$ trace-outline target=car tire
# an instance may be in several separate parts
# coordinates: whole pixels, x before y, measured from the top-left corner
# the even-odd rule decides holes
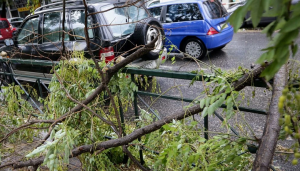
[[[205,46],[199,39],[195,38],[191,38],[187,40],[183,43],[182,47],[182,51],[190,56],[195,57],[193,58],[201,59],[206,56],[207,52],[207,50]]]
[[[12,79],[10,75],[0,75],[0,85],[8,86],[8,85],[12,83]],[[7,65],[4,63],[0,63],[0,72],[3,72],[10,73],[10,72]]]
[[[137,23],[135,29],[135,31],[133,35],[134,43],[137,45],[144,45],[150,43],[158,34],[159,36],[157,41],[155,44],[155,49],[152,50],[148,53],[142,56],[143,59],[148,60],[155,60],[159,58],[159,52],[163,49],[165,40],[165,36],[162,26],[158,20],[154,18],[150,17]]]

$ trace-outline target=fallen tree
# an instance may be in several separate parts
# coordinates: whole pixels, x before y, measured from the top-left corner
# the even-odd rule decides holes
[[[166,124],[170,123],[174,120],[181,120],[190,116],[200,113],[203,109],[198,104],[192,107],[170,115],[162,119],[144,127],[135,130],[128,135],[116,139],[110,140],[95,144],[88,145],[84,145],[76,148],[72,150],[72,152],[69,157],[72,158],[84,153],[93,153],[99,150],[105,150],[111,148],[125,145],[145,135],[155,131],[159,129]],[[253,80],[258,78],[261,73],[268,64],[264,64],[266,65],[259,67],[248,73],[247,73],[237,81],[233,83],[232,88],[233,86],[233,91],[240,91],[245,87],[251,85]],[[31,166],[37,166],[43,163],[45,157],[38,157],[40,158],[33,159],[23,162],[11,163],[14,169]],[[54,122],[55,123],[61,122],[66,119],[71,112],[68,112]],[[85,107],[82,105],[78,105],[70,111],[74,112],[79,110]],[[124,60],[122,64],[114,66],[124,66],[128,62],[132,60],[125,60]],[[96,97],[97,89],[90,97]],[[81,104],[88,104],[86,101]],[[226,91],[222,91],[220,94],[224,93]],[[4,166],[0,166],[1,169]],[[228,95],[231,93],[229,91]],[[128,58],[132,59],[132,57]],[[93,99],[89,98],[87,99]],[[112,72],[107,72],[110,73]]]
[[[233,148],[239,144],[246,145],[246,141],[254,141],[260,145],[253,166],[253,170],[269,170],[280,131],[280,125],[284,125],[282,137],[290,136],[299,141],[299,109],[294,104],[300,103],[299,89],[295,89],[287,83],[288,93],[280,95],[286,85],[287,72],[283,69],[277,73],[278,69],[286,63],[291,53],[295,55],[298,47],[294,41],[298,34],[299,25],[287,27],[296,21],[300,13],[294,13],[290,19],[291,2],[280,2],[286,8],[280,15],[277,21],[265,28],[265,32],[271,36],[275,29],[282,29],[263,55],[258,62],[261,66],[250,72],[242,69],[240,73],[229,77],[218,73],[219,80],[212,80],[221,84],[213,89],[214,93],[207,93],[204,98],[195,100],[194,106],[189,105],[186,109],[170,114],[161,120],[152,123],[148,123],[140,128],[131,125],[129,134],[124,132],[124,126],[120,119],[120,111],[119,107],[126,104],[120,104],[119,98],[125,93],[112,92],[112,84],[118,85],[119,91],[123,88],[131,86],[127,80],[122,84],[116,83],[123,80],[116,78],[120,70],[128,64],[153,49],[156,39],[149,44],[141,47],[134,53],[115,65],[99,63],[92,54],[93,63],[98,72],[92,77],[101,80],[97,88],[87,87],[88,91],[70,80],[60,71],[55,71],[55,76],[60,83],[53,83],[55,90],[61,93],[56,94],[62,102],[57,104],[50,100],[47,110],[48,114],[53,116],[47,116],[39,121],[30,119],[13,129],[5,128],[10,131],[2,138],[1,142],[5,141],[33,125],[44,127],[45,125],[50,124],[48,133],[41,142],[37,145],[38,149],[44,148],[41,152],[31,153],[32,159],[7,163],[1,163],[0,168],[11,166],[17,168],[32,166],[36,169],[42,164],[48,163],[58,165],[58,160],[89,154],[95,156],[104,154],[97,161],[108,161],[107,156],[112,157],[105,152],[120,146],[125,154],[142,170],[149,170],[146,164],[139,163],[135,156],[134,151],[128,149],[135,140],[143,138],[146,143],[151,135],[159,130],[164,129],[174,140],[167,141],[167,145],[160,148],[159,157],[155,159],[165,165],[169,161],[173,161],[174,165],[169,162],[169,166],[177,169],[174,150],[183,161],[178,160],[187,166],[184,170],[191,170],[195,168],[208,167],[217,168],[224,163],[224,167],[233,168],[239,163],[243,167],[251,167],[245,164],[247,159],[238,158],[244,147]],[[246,86],[251,86],[256,78],[262,78],[273,91],[269,113],[263,136],[260,140],[254,135],[250,137],[237,135],[237,140],[229,137],[233,135],[227,135],[221,138],[220,143],[215,141],[216,145],[209,144],[209,140],[204,143],[202,139],[195,140],[193,136],[187,137],[178,137],[178,132],[166,127],[170,124],[176,125],[178,121],[202,112],[202,116],[211,115],[224,101],[228,106],[226,117],[234,115],[233,106],[238,95],[237,91],[241,90]],[[231,18],[240,20],[233,25],[235,29],[239,28],[239,23],[247,10],[253,10],[258,0],[254,0],[238,10]],[[231,150],[219,149],[215,146],[226,147],[230,143],[236,144],[231,146],[234,155],[229,156],[230,160],[220,158],[215,164],[213,158],[218,158],[223,152],[228,154]],[[60,131],[66,135],[70,132],[75,132],[71,137],[79,141],[67,146],[61,146],[67,142],[71,142],[71,139],[65,139],[59,136],[54,136]],[[263,8],[267,9],[273,3],[261,5],[257,15],[253,16],[254,25],[257,25],[257,20],[262,14]],[[74,94],[68,81],[75,84],[78,92],[84,92],[89,96]],[[105,91],[110,103],[109,107],[96,107],[103,105],[103,95]],[[295,143],[293,165],[300,156],[298,152],[299,143]],[[107,141],[102,138],[103,132],[117,135],[112,139]],[[91,80],[84,78],[84,74],[76,75],[77,69],[72,76],[78,76],[88,84]],[[95,127],[104,129],[104,132],[98,131],[99,136],[94,136]],[[266,82],[275,75],[273,87]],[[61,144],[47,145],[51,142],[45,140],[49,138]],[[212,150],[214,156],[208,156],[207,148]],[[200,154],[201,149],[206,156],[201,160]],[[283,103],[281,107],[277,108],[280,98]],[[71,64],[67,64],[71,71],[75,70]],[[58,109],[58,105],[68,109],[66,113],[64,109]],[[64,148],[68,149],[61,153],[56,152]],[[279,113],[284,114],[284,124]],[[99,125],[105,125],[106,127],[95,126],[94,121]],[[206,131],[198,130],[199,136]],[[162,155],[169,149],[167,157]],[[178,144],[178,138],[185,143]],[[157,142],[162,141],[156,134]],[[195,158],[187,158],[186,153]],[[135,146],[144,146],[144,144],[135,144]],[[232,160],[235,155],[239,160]],[[89,45],[88,36],[85,42]],[[61,166],[69,162],[61,162]],[[151,168],[159,168],[153,164]],[[281,9],[274,8],[279,13]],[[87,36],[87,26],[84,32]],[[95,162],[88,164],[96,166]],[[92,73],[85,73],[86,77]],[[57,109],[50,109],[56,105]],[[82,125],[87,125],[83,130]],[[133,90],[127,94],[133,94]],[[88,5],[84,2],[86,9]],[[87,138],[86,133],[91,136]],[[84,20],[87,22],[87,15]],[[280,17],[284,19],[283,23]]]

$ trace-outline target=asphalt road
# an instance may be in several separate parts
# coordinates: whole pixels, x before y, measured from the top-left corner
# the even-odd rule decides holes
[[[227,70],[236,69],[239,65],[249,69],[252,63],[253,65],[263,52],[260,50],[267,46],[268,40],[263,33],[253,31],[255,32],[240,32],[235,34],[232,41],[222,50],[214,52],[215,51],[210,52],[208,56],[203,59],[200,65],[195,62],[185,58],[179,54],[171,54],[170,57],[175,56],[176,62],[174,63],[169,60],[161,66],[161,69],[181,71],[188,71],[199,70],[199,68],[203,69],[207,72],[210,72],[208,65]],[[196,82],[194,85],[190,86],[190,81],[166,78],[157,78],[158,83],[162,93],[173,96],[193,99],[202,95],[204,82]],[[266,111],[271,97],[271,92],[263,88],[259,88],[247,87],[242,91],[245,96],[245,100],[241,100],[241,106],[264,110]],[[250,131],[243,122],[242,116],[244,116],[247,122],[255,132],[257,137],[261,137],[266,119],[267,116],[244,112],[236,114],[237,117],[229,122],[237,131],[242,131],[236,126],[240,124],[244,127],[244,132],[250,133]],[[181,101],[174,101],[162,99],[157,99],[153,104],[149,97],[143,96],[141,97],[153,106],[150,106],[162,117],[169,115],[181,109],[188,104]],[[277,155],[275,155],[274,166],[280,167],[280,170],[286,170],[290,171],[295,170],[300,170],[300,165],[296,166],[293,166],[289,163],[284,161],[284,157]],[[220,120],[214,116],[209,116],[209,131],[218,132],[226,132],[226,129],[222,126]],[[288,147],[294,143],[290,138],[284,141],[279,141],[281,146]],[[195,117],[201,123],[199,127],[203,127],[203,119],[199,115]],[[222,113],[222,108],[217,112],[224,116]],[[297,56],[298,60],[300,56],[298,52]],[[138,103],[143,106],[142,102]],[[212,132],[210,136],[214,135]],[[300,42],[298,38],[298,43]]]

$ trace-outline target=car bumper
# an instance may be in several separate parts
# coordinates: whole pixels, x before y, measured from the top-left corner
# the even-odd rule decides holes
[[[210,50],[214,49],[227,44],[228,43],[232,40],[234,32],[232,26],[231,28],[227,30],[220,33],[214,35],[210,35],[199,37],[204,43],[205,44],[207,49]]]

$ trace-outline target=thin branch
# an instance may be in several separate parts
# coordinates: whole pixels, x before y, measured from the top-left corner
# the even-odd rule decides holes
[[[6,133],[5,137],[0,140],[0,144],[1,143],[9,137],[15,133],[34,124],[39,123],[53,123],[56,121],[52,120],[33,120],[29,122],[11,131],[7,134]]]

